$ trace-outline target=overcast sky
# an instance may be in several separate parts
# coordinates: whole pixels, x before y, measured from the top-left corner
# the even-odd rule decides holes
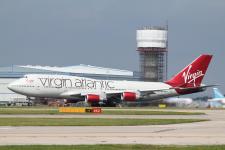
[[[225,0],[125,0],[0,0],[0,66],[7,66],[12,64],[27,65],[27,64],[36,65],[67,66],[81,64],[85,64],[131,70],[139,70],[139,58],[136,49],[136,29],[141,27],[150,25],[155,26],[164,26],[168,20],[169,30],[169,77],[176,73],[198,56],[203,53],[208,53],[214,55],[213,61],[210,65],[206,78],[204,79],[205,83],[214,84],[221,84],[220,89],[225,93]]]

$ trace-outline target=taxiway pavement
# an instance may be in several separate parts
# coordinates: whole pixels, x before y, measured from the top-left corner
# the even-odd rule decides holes
[[[225,110],[202,110],[199,112],[205,112],[206,115],[161,115],[146,115],[142,116],[138,115],[127,116],[121,115],[83,115],[59,115],[61,116],[53,115],[48,115],[45,117],[56,117],[60,118],[67,117],[91,117],[128,118],[164,118],[168,119],[173,118],[185,118],[206,119],[210,119],[210,121],[191,123],[180,124],[162,125],[136,126],[93,126],[85,127],[71,126],[49,127],[51,126],[44,127],[24,126],[26,127],[0,126],[0,145],[14,145],[37,144],[60,144],[65,145],[70,144],[155,144],[166,145],[170,144],[179,145],[204,145],[225,144]],[[9,115],[16,117],[24,117],[24,115]],[[6,115],[0,115],[0,117],[9,117]],[[43,117],[43,115],[33,115],[38,117]],[[34,117],[31,114],[29,117]]]

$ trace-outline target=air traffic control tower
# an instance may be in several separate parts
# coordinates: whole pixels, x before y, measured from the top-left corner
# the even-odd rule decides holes
[[[139,53],[140,73],[141,80],[146,81],[161,81],[166,80],[167,76],[167,63],[168,51],[167,46],[168,48],[167,35],[168,27],[144,27],[136,31],[137,49]]]

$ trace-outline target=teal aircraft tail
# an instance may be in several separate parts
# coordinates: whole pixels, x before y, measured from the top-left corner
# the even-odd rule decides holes
[[[213,98],[225,98],[223,94],[220,92],[218,88],[213,88]]]

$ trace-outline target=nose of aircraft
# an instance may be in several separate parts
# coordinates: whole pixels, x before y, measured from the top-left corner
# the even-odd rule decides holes
[[[8,89],[12,90],[12,86],[13,88],[12,83],[9,83],[7,86]]]
[[[13,83],[9,83],[7,87],[9,89],[13,91],[17,90],[16,89],[15,90],[16,86],[15,82],[11,82]]]

